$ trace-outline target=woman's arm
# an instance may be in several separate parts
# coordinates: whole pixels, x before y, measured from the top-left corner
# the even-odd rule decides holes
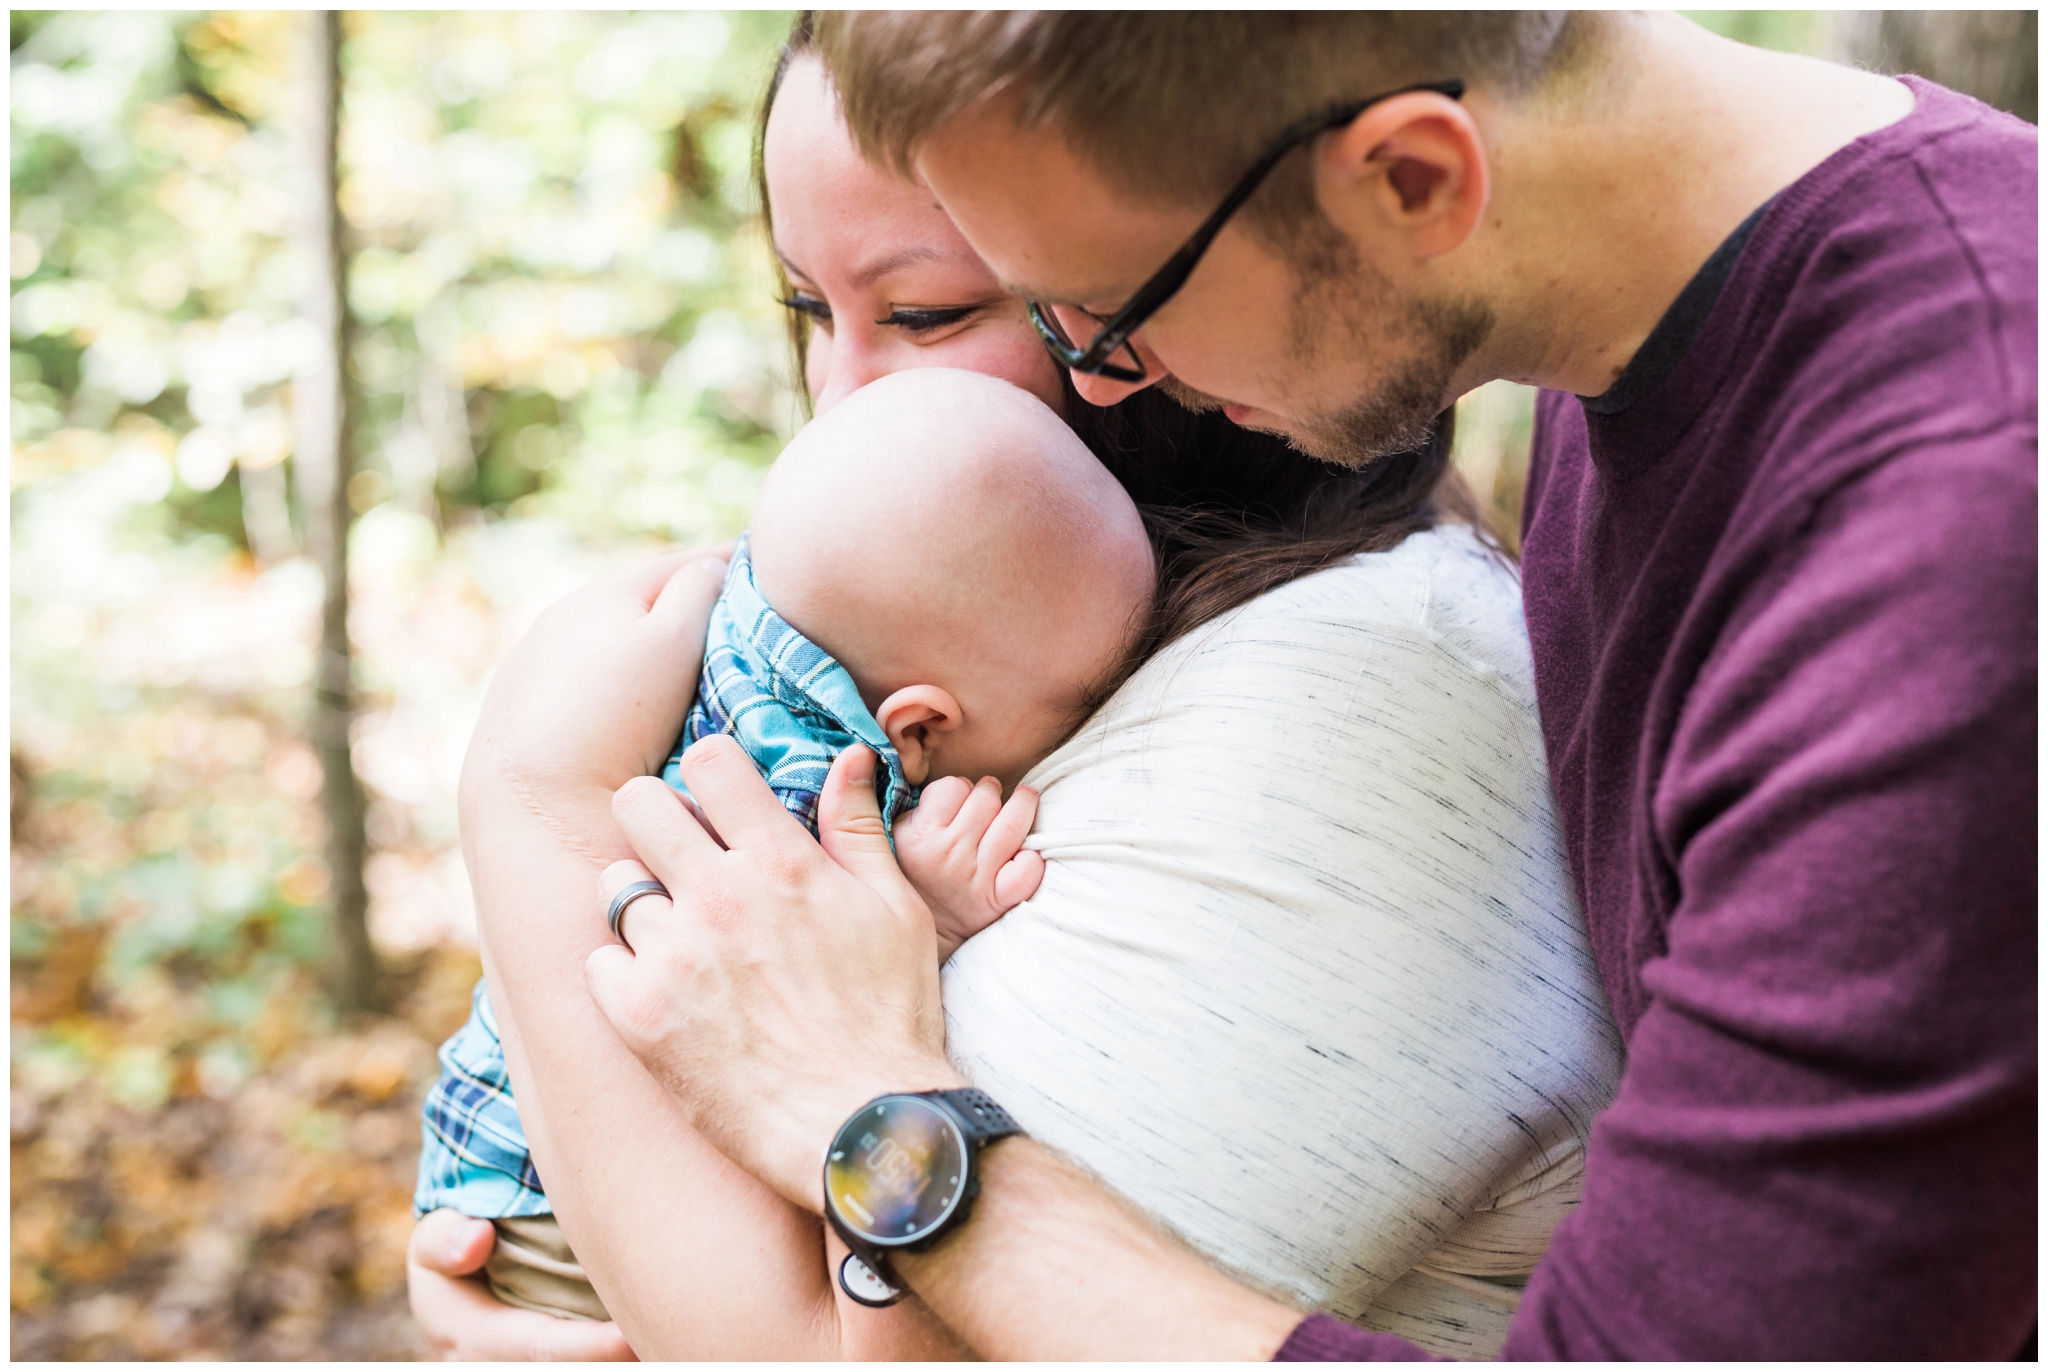
[[[465,853],[477,901],[483,958],[522,1121],[552,1204],[578,1257],[633,1347],[647,1357],[831,1357],[850,1353],[900,1357],[954,1351],[940,1329],[916,1306],[869,1313],[837,1297],[828,1283],[819,1222],[782,1201],[707,1146],[595,1012],[579,971],[585,957],[607,938],[597,896],[598,873],[627,850],[610,819],[611,792],[626,780],[659,770],[695,687],[707,617],[723,568],[699,554],[664,557],[588,588],[551,609],[499,669],[465,764],[460,794]]]

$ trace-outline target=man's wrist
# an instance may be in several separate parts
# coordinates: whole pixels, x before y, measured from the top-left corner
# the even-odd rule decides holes
[[[935,1314],[984,1358],[1017,1360],[1138,1359],[1268,1360],[1300,1321],[1302,1313],[1225,1275],[1135,1208],[1028,1135],[993,1142],[981,1155],[981,1187],[971,1215],[926,1252],[892,1252],[891,1265]]]
[[[907,1060],[896,1069],[865,1071],[857,1078],[840,1078],[831,1089],[814,1093],[809,1103],[792,1118],[790,1135],[772,1182],[789,1200],[823,1216],[822,1168],[828,1147],[846,1121],[869,1102],[881,1096],[956,1089],[970,1084],[943,1056]]]

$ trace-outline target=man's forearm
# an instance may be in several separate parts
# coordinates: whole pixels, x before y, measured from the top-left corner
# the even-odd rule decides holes
[[[930,1253],[896,1257],[897,1269],[939,1317],[985,1358],[1040,1360],[1185,1359],[1268,1360],[1302,1317],[1300,1312],[1223,1275],[1080,1170],[1030,1138],[1012,1138],[993,1145],[982,1155],[982,1189],[970,1219]]]

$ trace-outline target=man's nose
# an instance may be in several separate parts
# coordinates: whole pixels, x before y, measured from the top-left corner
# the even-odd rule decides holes
[[[1144,389],[1156,384],[1167,375],[1167,370],[1142,342],[1135,337],[1129,340],[1129,349],[1119,349],[1111,359],[1113,363],[1128,367],[1134,353],[1144,372],[1143,378],[1136,381],[1125,381],[1098,374],[1087,374],[1077,371],[1070,372],[1076,389],[1084,400],[1099,407],[1113,405]]]

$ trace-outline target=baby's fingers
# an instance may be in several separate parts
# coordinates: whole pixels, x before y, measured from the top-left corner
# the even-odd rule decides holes
[[[1026,849],[1019,852],[999,869],[994,886],[994,907],[1000,916],[1033,895],[1041,883],[1045,870],[1045,863],[1038,851]]]
[[[956,841],[965,840],[976,842],[977,852],[981,846],[976,837],[984,834],[997,818],[1003,804],[1000,784],[994,777],[985,777],[975,784],[965,799],[958,814],[949,825],[956,835]]]
[[[947,776],[933,781],[922,789],[917,806],[904,816],[905,823],[914,820],[917,829],[927,828],[940,829],[950,825],[971,793],[972,787],[963,777]]]
[[[984,872],[994,870],[1006,863],[1017,853],[1028,836],[1035,818],[1039,795],[1033,788],[1019,786],[988,825],[978,845],[977,865]]]

